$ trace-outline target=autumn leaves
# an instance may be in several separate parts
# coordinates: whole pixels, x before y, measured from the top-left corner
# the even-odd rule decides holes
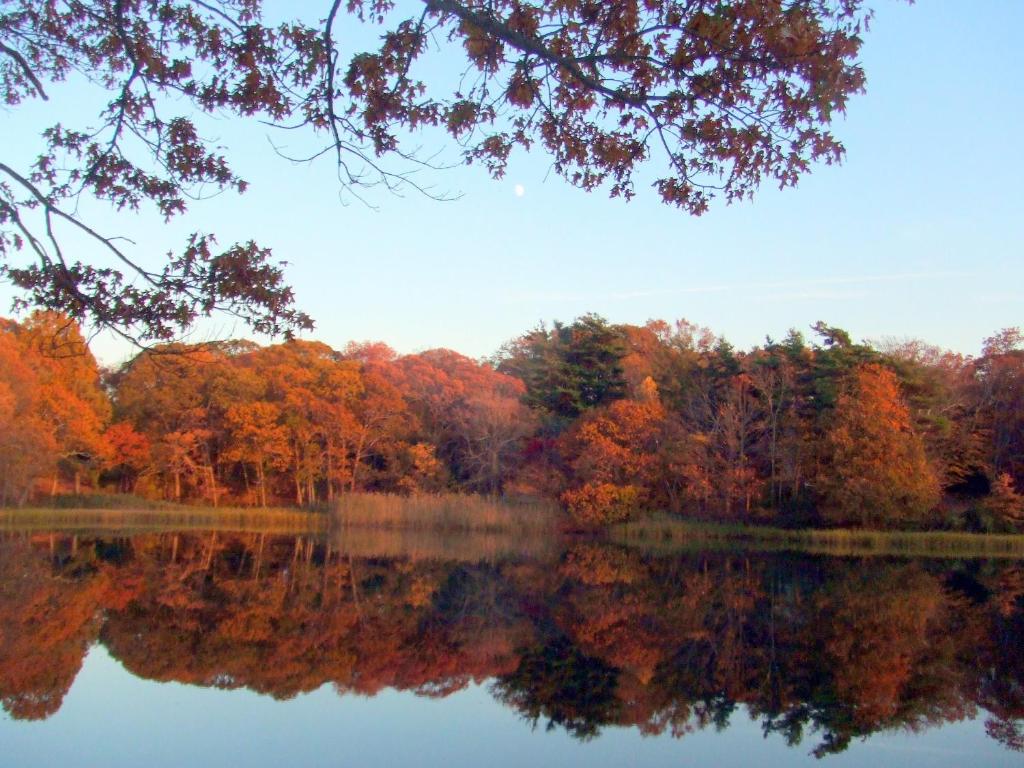
[[[577,526],[605,525],[655,510],[704,519],[789,525],[1016,530],[1024,519],[1024,356],[1013,333],[993,338],[980,358],[965,358],[915,344],[878,349],[855,343],[842,330],[818,324],[819,343],[808,343],[798,332],[746,352],[691,324],[613,325],[593,314],[527,332],[483,364],[443,348],[400,357],[382,344],[353,344],[339,351],[319,342],[293,341],[263,348],[246,341],[156,348],[101,376],[76,326],[55,314],[37,313],[20,324],[7,321],[0,333],[0,490],[4,504],[21,504],[57,493],[105,490],[208,505],[327,505],[341,494],[360,490],[410,494],[448,491],[558,499]]]

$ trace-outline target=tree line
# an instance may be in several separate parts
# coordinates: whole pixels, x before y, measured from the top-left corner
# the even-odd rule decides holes
[[[684,321],[617,326],[594,314],[534,329],[503,346],[490,360],[477,361],[443,348],[401,356],[382,343],[352,343],[338,351],[320,342],[293,340],[267,347],[246,341],[153,346],[114,370],[100,370],[76,324],[55,313],[36,312],[23,321],[0,324],[0,503],[13,504],[85,489],[212,505],[328,504],[347,492],[433,493],[446,491],[558,499],[576,525],[606,525],[653,509],[704,519],[798,525],[1018,530],[1024,523],[1024,343],[1019,329],[1007,329],[985,340],[981,356],[964,356],[911,340],[855,343],[844,330],[817,322],[810,340],[797,330],[743,352],[709,330]]]

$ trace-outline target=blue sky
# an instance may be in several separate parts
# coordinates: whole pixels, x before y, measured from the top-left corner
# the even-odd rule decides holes
[[[678,738],[644,736],[637,728],[605,727],[599,738],[581,743],[561,729],[545,730],[543,718],[535,729],[513,709],[500,705],[484,685],[473,684],[443,699],[387,689],[372,697],[337,692],[329,685],[284,701],[250,691],[157,682],[134,677],[101,646],[93,646],[59,711],[43,721],[13,721],[0,711],[0,734],[7,763],[25,768],[60,765],[161,768],[165,766],[237,765],[278,767],[283,763],[305,766],[489,766],[503,768],[585,765],[600,768],[607,766],[820,766],[854,768],[870,765],[898,765],[904,768],[952,768],[969,764],[975,768],[1019,765],[1019,756],[1005,750],[985,735],[983,715],[920,732],[884,731],[854,741],[849,750],[821,761],[809,754],[821,735],[809,732],[799,746],[787,747],[780,733],[766,738],[757,719],[738,709],[722,732],[710,727]]]
[[[139,252],[158,257],[195,230],[216,231],[222,243],[253,238],[290,263],[287,272],[300,304],[318,323],[311,336],[339,348],[349,340],[381,339],[404,353],[443,345],[478,358],[540,322],[598,312],[615,323],[682,318],[707,326],[744,348],[822,319],[847,329],[854,338],[915,337],[966,353],[978,353],[981,339],[1004,327],[1024,324],[1024,168],[1019,141],[1024,117],[1019,80],[1024,3],[1014,0],[978,0],[974,2],[875,0],[876,17],[863,50],[868,94],[854,98],[835,128],[849,152],[843,166],[813,168],[796,189],[763,188],[752,202],[716,207],[699,219],[665,207],[644,187],[630,204],[573,189],[550,172],[544,154],[514,154],[506,179],[492,182],[481,168],[459,168],[429,177],[436,187],[463,193],[456,202],[439,203],[419,196],[371,195],[377,210],[341,198],[330,162],[296,167],[274,155],[269,142],[284,140],[255,123],[222,120],[211,125],[252,187],[244,196],[226,194],[195,205],[188,216],[166,227],[155,215],[114,214],[96,205],[83,208],[104,231],[132,236]],[[66,87],[53,92],[51,102],[8,110],[3,117],[10,157],[28,157],[40,127],[84,114],[100,95]],[[198,329],[195,339],[245,334],[244,329],[218,318]],[[101,336],[94,347],[107,364],[131,354],[124,345]],[[10,287],[0,285],[0,308],[10,303]]]

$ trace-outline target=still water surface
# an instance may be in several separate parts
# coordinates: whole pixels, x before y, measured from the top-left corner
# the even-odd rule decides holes
[[[0,765],[175,766],[179,765],[444,766],[878,765],[977,766],[1020,765],[1024,688],[1024,566],[1011,562],[832,558],[732,552],[645,553],[587,541],[535,546],[477,538],[453,541],[450,554],[395,541],[193,532],[137,535],[6,534],[0,544]]]

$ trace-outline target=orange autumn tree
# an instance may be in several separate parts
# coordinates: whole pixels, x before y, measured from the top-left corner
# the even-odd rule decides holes
[[[267,507],[267,472],[272,469],[283,470],[288,466],[289,452],[288,431],[281,423],[281,409],[274,403],[258,401],[237,404],[229,408],[226,414],[226,421],[229,435],[228,446],[222,457],[227,460],[240,462],[243,466],[243,474],[248,486],[248,468],[255,471],[256,491],[261,506]]]
[[[152,449],[149,439],[143,434],[139,432],[128,422],[118,422],[109,426],[104,433],[104,441],[107,447],[107,475],[115,478],[118,490],[122,492],[133,492],[140,476],[152,465]]]
[[[1024,489],[1024,335],[1019,328],[1007,328],[984,340],[982,356],[975,363],[973,382],[976,417],[989,457],[989,478],[995,481],[1004,473],[1009,475],[1018,488]]]
[[[51,428],[59,449],[59,464],[54,469],[52,491],[56,491],[60,474],[72,479],[75,494],[81,493],[81,482],[84,474],[96,475],[106,460],[109,452],[102,434],[111,414],[110,402],[100,383],[99,367],[89,348],[78,323],[59,313],[38,311],[32,313],[20,326],[19,337],[26,358],[36,373],[36,386],[39,398],[39,414]]]
[[[141,353],[123,366],[112,378],[115,388],[115,416],[118,421],[127,422],[150,442],[152,460],[148,469],[153,481],[159,481],[164,497],[179,501],[193,494],[206,496],[216,504],[217,496],[214,465],[216,458],[216,430],[212,428],[213,392],[210,383],[218,372],[224,380],[230,378],[229,363],[222,348],[215,345],[194,346],[168,345],[157,349]]]
[[[992,484],[992,489],[983,506],[993,517],[995,525],[1002,530],[1021,531],[1024,527],[1024,494],[1017,493],[1012,478],[1008,473],[1001,473]]]
[[[110,414],[109,400],[101,387],[99,370],[76,323],[56,313],[35,312],[22,323],[5,321],[0,328],[0,483],[0,503],[26,503],[38,481],[47,475],[51,492],[56,493],[61,475],[73,480],[75,492],[80,492],[82,475],[96,476],[109,453],[102,433]]]
[[[385,456],[404,446],[413,421],[406,402],[398,388],[391,383],[378,364],[365,364],[361,370],[363,389],[352,405],[354,432],[349,446],[350,458],[350,471],[349,490],[353,492],[369,488],[370,467],[366,464],[374,455]]]
[[[41,416],[36,374],[25,360],[25,354],[15,335],[16,324],[10,323],[0,327],[0,506],[26,503],[38,478],[51,471],[56,464],[58,448],[52,429]]]
[[[474,491],[500,496],[521,464],[525,440],[535,432],[537,424],[535,414],[522,402],[526,389],[521,380],[497,371],[491,366],[446,349],[435,349],[401,358],[397,363],[401,378],[397,382],[419,420],[423,437],[436,447],[438,456],[444,460],[454,482]]]
[[[441,348],[403,357],[381,344],[351,344],[341,352],[319,342],[295,341],[265,348],[243,341],[153,347],[107,376],[104,388],[77,326],[56,315],[36,314],[22,323],[0,320],[0,466],[6,503],[15,504],[74,483],[188,502],[317,505],[350,490],[411,493],[443,490],[559,497],[587,524],[619,519],[643,508],[717,519],[757,520],[779,525],[919,525],[936,498],[935,477],[942,478],[949,513],[961,510],[961,525],[1014,529],[1022,514],[1021,341],[1013,328],[989,340],[977,361],[951,356],[913,344],[877,349],[852,343],[842,330],[821,325],[824,344],[807,346],[799,332],[744,353],[689,323],[616,326],[590,315],[554,334],[538,331],[500,358],[500,368]],[[115,404],[114,425],[107,426],[108,395]]]
[[[364,394],[365,387],[357,364],[342,359],[335,350],[320,342],[291,341],[256,351],[244,361],[263,382],[265,400],[278,409],[277,422],[284,429],[287,458],[279,469],[289,468],[295,501],[299,505],[316,503],[318,496],[318,486],[322,485],[326,499],[330,501],[346,482],[351,484],[352,470],[346,469],[345,446],[355,441],[357,426],[353,410],[356,399]],[[272,427],[268,412],[262,414],[267,438],[273,438],[275,446],[282,434]],[[250,453],[261,450],[253,441],[259,438],[249,432]],[[240,424],[236,418],[233,423],[237,435]],[[282,453],[277,447],[270,452]]]
[[[665,413],[654,391],[643,400],[621,400],[588,413],[560,439],[560,448],[569,465],[571,487],[562,494],[561,499],[576,522],[584,525],[605,524],[626,519],[642,508],[657,481],[658,451]]]
[[[825,463],[818,475],[822,519],[830,524],[853,524],[861,526],[922,523],[939,501],[939,486],[936,474],[926,457],[922,440],[912,429],[909,410],[902,397],[896,377],[890,370],[874,363],[862,365],[853,371],[838,397],[824,444]]]

